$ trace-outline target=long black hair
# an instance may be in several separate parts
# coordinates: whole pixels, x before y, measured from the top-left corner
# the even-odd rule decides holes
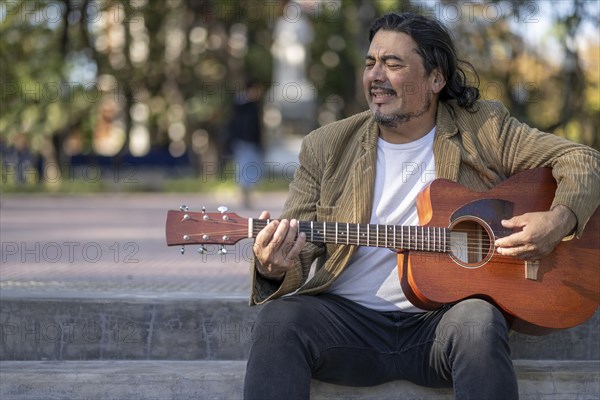
[[[467,76],[461,64],[473,72],[477,87],[479,80],[477,73],[470,63],[458,59],[452,38],[448,30],[437,20],[413,13],[389,13],[374,21],[369,30],[369,42],[371,42],[376,33],[380,30],[399,32],[409,35],[417,45],[417,52],[422,57],[425,70],[428,76],[434,69],[439,68],[446,81],[446,85],[440,93],[440,101],[455,99],[460,107],[470,108],[480,96],[478,88],[467,83]]]

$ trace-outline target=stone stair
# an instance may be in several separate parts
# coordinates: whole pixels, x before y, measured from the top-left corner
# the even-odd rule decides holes
[[[241,399],[246,357],[253,338],[253,324],[259,307],[248,307],[244,298],[166,298],[113,296],[86,298],[69,297],[28,298],[3,294],[0,303],[0,396],[1,400],[22,399]],[[599,329],[600,317],[598,311],[589,321],[577,327],[540,337],[515,334],[510,338],[522,399],[566,400],[577,399],[600,399],[600,350]],[[423,388],[403,381],[394,382],[370,388],[352,388],[326,384],[314,381],[311,387],[311,399],[452,399],[452,390]]]
[[[89,399],[222,399],[231,400],[242,399],[242,390],[245,362],[241,360],[222,360],[182,361],[95,360],[91,361],[2,361],[0,398],[26,400]],[[519,379],[521,400],[585,400],[598,399],[599,388],[598,379],[598,365],[596,361],[516,360],[515,365]],[[397,381],[369,388],[359,388],[340,386],[314,381],[311,387],[311,400],[411,399],[448,400],[454,398],[450,389],[433,389],[421,387],[405,381]]]

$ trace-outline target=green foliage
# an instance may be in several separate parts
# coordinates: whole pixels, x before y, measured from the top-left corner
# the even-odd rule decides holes
[[[598,8],[583,0],[560,1],[560,7],[551,7],[548,2],[483,0],[461,4],[451,1],[336,0],[305,2],[306,9],[293,2],[213,0],[9,0],[0,4],[0,143],[4,148],[19,145],[30,149],[44,163],[63,163],[75,154],[111,153],[102,142],[104,134],[117,130],[124,135],[120,142],[109,143],[116,159],[129,151],[133,129],[142,126],[148,137],[147,148],[187,149],[198,172],[203,161],[219,161],[223,140],[220,135],[234,95],[248,79],[257,80],[267,89],[273,82],[273,33],[278,17],[294,20],[302,12],[314,29],[306,75],[317,90],[318,114],[311,117],[320,124],[352,114],[365,108],[361,80],[368,28],[373,18],[393,10],[418,12],[439,18],[453,30],[461,56],[474,64],[479,72],[483,97],[502,100],[515,116],[531,124],[600,149],[599,137],[598,52],[600,45],[586,34],[597,23]],[[542,50],[552,48],[556,54]]]

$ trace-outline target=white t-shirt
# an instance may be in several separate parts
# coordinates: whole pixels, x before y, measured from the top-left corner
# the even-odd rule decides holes
[[[427,135],[415,141],[404,144],[391,144],[379,138],[373,206],[370,223],[375,224],[402,225],[419,225],[416,207],[416,198],[419,192],[431,181],[435,179],[435,166],[433,152],[435,128]],[[369,308],[381,311],[393,311],[418,312],[422,311],[407,300],[401,288],[397,269],[397,254],[389,249],[361,246],[357,251],[344,271],[331,285],[329,292],[349,299]]]

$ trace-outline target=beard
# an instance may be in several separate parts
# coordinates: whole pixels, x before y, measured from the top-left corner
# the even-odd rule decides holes
[[[395,128],[398,124],[405,123],[424,114],[431,108],[432,102],[432,94],[427,92],[427,96],[425,100],[425,103],[421,109],[417,111],[413,112],[402,113],[392,114],[382,114],[379,110],[373,111],[373,115],[376,122],[381,126],[389,128]]]

